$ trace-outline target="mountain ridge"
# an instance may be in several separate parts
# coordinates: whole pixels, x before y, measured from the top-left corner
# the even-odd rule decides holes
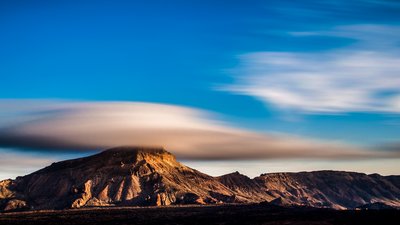
[[[291,173],[266,173],[254,178],[236,172],[217,177],[213,177],[186,166],[177,161],[174,155],[162,148],[124,147],[119,147],[106,150],[91,156],[57,162],[37,171],[22,177],[0,181],[0,210],[4,211],[21,210],[61,209],[100,206],[134,206],[186,204],[210,204],[270,202],[274,204],[284,205],[308,206],[321,208],[348,209],[378,202],[395,207],[400,207],[400,176],[383,176],[376,174],[367,175],[362,173],[326,170],[322,171]]]

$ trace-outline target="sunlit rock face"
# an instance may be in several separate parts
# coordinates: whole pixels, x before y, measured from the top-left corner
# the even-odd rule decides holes
[[[360,173],[333,171],[326,171],[291,173],[274,173],[264,174],[252,179],[237,172],[217,177],[210,176],[188,167],[178,162],[172,154],[160,148],[119,147],[107,150],[93,156],[54,163],[47,167],[31,174],[16,179],[0,181],[0,210],[4,211],[77,208],[99,206],[156,206],[180,204],[258,203],[263,202],[268,204],[288,206],[309,206],[322,208],[349,209],[368,204],[379,202],[389,206],[400,207],[400,176],[392,176],[368,175]]]
[[[0,198],[7,199],[15,198],[20,199],[29,199],[30,208],[39,209],[68,208],[78,208],[88,206],[137,205],[168,205],[178,203],[182,204],[193,203],[199,203],[203,204],[229,201],[233,197],[233,192],[212,177],[185,166],[178,162],[172,154],[160,148],[137,148],[126,147],[111,149],[90,157],[58,162],[29,175],[18,178],[14,181],[8,180],[2,182],[1,194]]]

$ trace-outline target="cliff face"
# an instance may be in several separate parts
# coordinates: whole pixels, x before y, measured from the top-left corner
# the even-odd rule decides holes
[[[253,179],[236,172],[219,177],[212,177],[190,168],[178,162],[172,154],[160,148],[114,148],[95,155],[83,158],[59,162],[33,173],[15,180],[5,180],[0,182],[0,210],[37,209],[54,209],[75,208],[95,206],[136,206],[182,204],[203,204],[269,202],[273,204],[286,205],[306,205],[316,207],[326,207],[339,209],[356,207],[362,205],[378,202],[393,206],[400,206],[400,177],[394,176],[367,175],[358,173],[327,171],[292,173],[278,173],[264,174]]]

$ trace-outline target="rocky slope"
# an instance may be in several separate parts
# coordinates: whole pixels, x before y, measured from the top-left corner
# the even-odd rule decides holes
[[[8,180],[0,181],[0,210],[51,209],[77,208],[95,206],[132,206],[186,204],[250,203],[257,202],[280,205],[306,205],[316,207],[326,207],[338,209],[353,208],[362,205],[379,202],[392,206],[400,206],[400,176],[391,176],[369,175],[358,173],[327,171],[292,173],[278,173],[264,174],[253,179],[237,172],[218,177],[212,177],[190,168],[176,161],[173,155],[161,148],[141,148],[127,147],[125,148],[114,148],[92,156],[55,163],[43,169],[23,177],[19,177],[15,180]]]
[[[238,172],[229,174],[225,175],[216,178],[220,181],[220,182],[233,191],[237,200],[241,202],[255,202],[272,201],[275,197],[267,192],[267,190],[264,184],[254,179],[250,179],[250,178]]]
[[[359,173],[335,171],[318,171],[314,172],[286,173],[278,173],[264,174],[253,179],[265,187],[268,194],[283,199],[287,202],[298,205],[307,205],[315,207],[325,207],[339,209],[354,208],[361,205],[369,203],[382,202],[388,205],[396,206],[400,206],[400,187],[398,182],[398,178],[380,176],[376,174],[370,175]]]
[[[1,197],[3,201],[3,208],[28,207],[35,209],[46,209],[79,208],[83,206],[135,205],[153,205],[186,204],[193,203],[202,204],[233,201],[232,197],[234,193],[229,189],[212,177],[185,166],[175,160],[173,155],[162,149],[115,148],[93,156],[55,163],[43,169],[26,176],[11,180],[2,181],[0,185]]]
[[[220,182],[230,188],[238,197],[242,196],[250,201],[265,201],[277,205],[301,205],[322,208],[347,209],[352,209],[362,205],[373,203],[383,203],[390,206],[396,207],[400,206],[400,176],[381,176],[377,174],[367,175],[362,173],[335,171],[316,171],[314,172],[284,173],[270,173],[259,176],[252,179],[238,173],[233,173],[219,177]]]

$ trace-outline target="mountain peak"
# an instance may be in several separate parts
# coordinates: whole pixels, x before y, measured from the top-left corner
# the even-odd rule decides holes
[[[235,171],[237,172],[233,172],[228,174],[223,175],[219,177],[218,178],[222,180],[225,179],[239,179],[250,180],[250,178],[249,177],[245,175],[240,173],[241,172]]]
[[[124,171],[128,168],[134,167],[137,168],[148,164],[152,164],[153,168],[155,164],[163,165],[161,164],[172,164],[178,166],[179,164],[176,160],[175,156],[161,147],[148,147],[126,146],[118,147],[105,150],[97,154],[82,158],[63,161],[54,163],[32,174],[38,174],[45,173],[72,170],[76,171],[76,167],[83,172],[97,172],[94,170],[104,170],[108,168],[113,170]]]
[[[116,153],[137,153],[156,154],[171,154],[162,147],[150,147],[132,146],[118,146],[120,147],[116,147],[105,150],[100,153],[111,153],[109,152]]]
[[[122,147],[117,147],[105,150],[98,154],[91,157],[100,158],[104,158],[108,160],[112,160],[113,159],[118,160],[122,160],[122,163],[127,162],[139,161],[147,158],[148,159],[150,158],[164,160],[176,161],[175,156],[161,147],[147,147],[127,146],[120,146]]]

